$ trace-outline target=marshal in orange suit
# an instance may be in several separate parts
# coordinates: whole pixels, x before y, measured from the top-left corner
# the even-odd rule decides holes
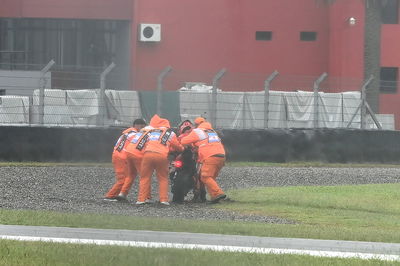
[[[198,118],[194,121],[197,126],[189,135],[181,139],[181,145],[187,145],[191,144],[198,148],[198,159],[201,165],[200,174],[200,179],[206,187],[212,203],[216,203],[227,197],[216,181],[216,179],[220,171],[225,164],[225,150],[220,138],[209,123],[203,118]]]
[[[169,195],[168,197],[169,185],[168,170],[169,166],[168,155],[169,151],[183,151],[183,147],[178,141],[175,133],[170,128],[169,120],[161,118],[157,115],[154,115],[150,122],[150,126],[154,128],[148,134],[148,138],[144,150],[144,155],[142,160],[140,181],[139,188],[139,195],[136,204],[139,205],[145,204],[146,197],[149,195],[151,188],[151,178],[154,170],[156,173],[159,185],[159,199],[161,204],[165,205],[169,205]]]
[[[128,144],[138,131],[144,127],[147,123],[142,119],[136,119],[133,124],[133,127],[124,130],[115,145],[112,156],[112,161],[114,169],[115,175],[115,183],[105,196],[104,201],[112,201],[125,200],[128,193],[137,174],[136,169],[129,167],[127,160],[127,154],[125,149]]]

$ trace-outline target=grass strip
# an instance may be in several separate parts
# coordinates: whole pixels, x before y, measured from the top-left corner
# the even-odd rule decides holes
[[[400,242],[400,183],[394,184],[380,184],[333,186],[311,186],[258,188],[228,191],[231,197],[238,200],[230,204],[221,205],[216,207],[247,214],[276,216],[296,221],[302,226],[314,226],[315,233],[309,233],[314,237],[320,234],[319,239],[323,234],[336,235],[333,239],[339,238],[344,239],[352,238],[362,241],[379,241]],[[348,238],[343,236],[341,231],[348,235]]]
[[[0,240],[0,265],[108,265],[152,265],[174,266],[177,265],[218,265],[222,266],[249,265],[345,265],[396,265],[395,262],[390,262],[374,260],[346,259],[328,258],[294,255],[273,255],[238,253],[191,250],[142,248],[86,245],[49,243],[27,242],[23,242],[4,240]]]

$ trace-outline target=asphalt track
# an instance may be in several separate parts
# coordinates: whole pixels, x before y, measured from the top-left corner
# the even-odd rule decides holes
[[[121,230],[76,228],[33,226],[0,225],[0,239],[27,241],[38,241],[63,243],[110,245],[156,248],[167,248],[196,249],[233,252],[239,252],[273,254],[290,254],[346,258],[375,259],[394,261],[400,261],[400,244],[392,243],[365,242],[349,241],[301,239],[227,235],[171,232],[143,231]]]

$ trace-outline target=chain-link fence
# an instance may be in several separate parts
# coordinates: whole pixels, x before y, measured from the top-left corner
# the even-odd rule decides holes
[[[135,118],[142,117],[149,119],[155,112],[169,119],[174,125],[185,119],[193,119],[198,116],[204,116],[218,128],[241,129],[289,128],[359,128],[366,129],[373,128],[394,129],[394,116],[374,114],[369,106],[365,97],[371,79],[361,80],[330,77],[326,73],[318,77],[285,75],[274,72],[264,74],[231,72],[225,69],[218,69],[214,71],[186,71],[176,70],[170,67],[156,70],[142,69],[137,70],[132,78],[137,90],[131,90],[125,81],[128,74],[115,70],[116,65],[112,64],[105,68],[74,70],[59,69],[53,62],[29,71],[17,69],[11,70],[0,70],[0,125],[63,126],[129,126]]]

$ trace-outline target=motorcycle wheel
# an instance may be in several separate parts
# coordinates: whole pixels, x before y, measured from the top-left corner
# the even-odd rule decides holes
[[[185,195],[184,190],[184,181],[181,175],[177,174],[176,175],[173,181],[171,190],[173,194],[173,196],[172,201],[178,203],[183,203]]]

